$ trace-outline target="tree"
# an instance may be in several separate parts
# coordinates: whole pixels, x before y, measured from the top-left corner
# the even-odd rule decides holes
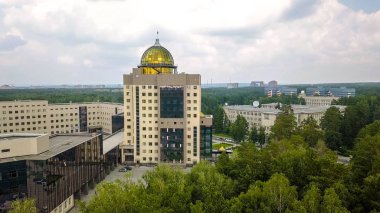
[[[289,139],[296,129],[297,125],[295,118],[293,114],[294,113],[290,113],[282,112],[284,113],[280,113],[277,117],[274,124],[271,129],[273,137],[277,139],[278,140],[285,139]]]
[[[270,180],[265,183],[264,182],[263,192],[264,196],[267,200],[268,206],[270,206],[273,212],[285,212],[285,211],[297,198],[296,188],[294,186],[290,186],[289,180],[283,174],[279,174],[277,173],[272,176]]]
[[[311,184],[310,188],[309,189],[305,194],[302,201],[305,208],[309,213],[316,213],[320,212],[320,207],[321,197],[319,188],[315,185],[317,184]]]
[[[262,145],[265,144],[267,135],[265,131],[265,127],[261,127],[259,128],[258,137],[258,141],[262,149]]]
[[[317,144],[318,140],[322,139],[323,137],[323,132],[321,131],[320,130],[316,120],[312,117],[311,116],[309,117],[301,123],[300,130],[300,134],[309,145],[309,146],[313,147]]]
[[[36,203],[34,199],[17,199],[11,203],[11,211],[10,209],[9,213],[23,213],[27,212],[32,213],[37,213]]]
[[[217,169],[209,163],[205,161],[203,161],[193,167],[190,173],[188,174],[187,179],[188,190],[191,191],[191,200],[194,205],[195,202],[195,206],[191,207],[193,211],[197,210],[202,209],[206,212],[228,212],[228,199],[231,198],[233,190],[233,184],[232,180],[225,176],[217,172]],[[170,200],[167,202],[171,202]]]
[[[191,197],[191,190],[186,189],[187,183],[182,169],[169,167],[170,166],[159,165],[154,170],[146,172],[143,177],[147,185],[146,190],[148,194],[154,195],[155,201],[157,203],[161,206],[161,209],[165,209],[169,211],[176,212],[187,212],[189,208],[189,205]]]
[[[353,178],[356,183],[361,184],[364,178],[370,175],[373,175],[380,172],[380,134],[376,134],[375,136],[367,136],[363,138],[359,138],[355,145],[353,152],[353,157],[351,161],[352,167]]]
[[[251,129],[251,131],[249,133],[249,141],[255,143],[259,141],[259,133],[256,127],[257,126],[253,126]]]
[[[341,130],[342,134],[343,142],[343,146],[349,148],[347,149],[351,149],[354,145],[354,142],[356,137],[358,133],[363,127],[369,123],[370,117],[370,111],[368,101],[365,99],[361,99],[363,100],[359,100],[356,104],[352,106],[348,106],[346,109],[343,117]]]
[[[325,190],[322,203],[322,211],[320,212],[327,213],[341,213],[348,212],[347,209],[342,206],[342,203],[338,196],[333,188],[329,188]]]
[[[215,130],[215,133],[223,133],[225,129],[224,127],[225,119],[225,114],[223,108],[220,106],[219,105],[216,109],[216,110],[213,117],[213,126]]]
[[[326,145],[330,148],[334,150],[339,150],[342,144],[342,136],[340,132],[340,130],[342,123],[342,116],[338,108],[337,108],[333,106],[326,110],[325,114],[324,115],[321,119],[321,124],[320,122],[321,127],[325,132],[325,139]]]
[[[364,183],[364,189],[363,191],[365,204],[367,211],[379,212],[380,210],[380,173],[376,173],[378,174],[371,175],[365,178]]]
[[[238,115],[235,121],[235,122],[232,123],[230,127],[230,133],[232,137],[235,141],[239,143],[243,141],[248,131],[248,123],[244,117],[240,115]]]

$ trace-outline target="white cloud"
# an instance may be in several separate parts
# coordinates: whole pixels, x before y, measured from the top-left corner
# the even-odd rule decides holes
[[[74,63],[74,59],[72,57],[68,56],[60,56],[57,58],[57,62],[60,64],[65,65],[72,65]]]
[[[256,0],[215,1],[211,0],[181,1],[170,0],[156,1],[141,1],[137,0],[119,1],[79,1],[75,0],[59,1],[48,0],[15,2],[0,0],[0,25],[5,30],[0,32],[0,48],[7,49],[6,53],[0,53],[0,69],[9,82],[14,84],[54,82],[59,83],[70,83],[79,79],[85,81],[77,83],[121,83],[122,74],[128,72],[139,63],[140,57],[144,50],[154,43],[156,29],[160,31],[161,44],[171,51],[180,71],[202,74],[202,80],[217,82],[261,80],[268,81],[274,79],[287,83],[320,82],[380,81],[380,75],[372,76],[374,72],[380,68],[380,24],[380,12],[368,14],[360,11],[354,11],[341,4],[336,0],[287,0],[283,1],[273,0],[264,1]],[[27,79],[21,79],[15,73],[27,71],[37,74]],[[51,78],[47,73],[51,73],[62,74],[61,78]],[[91,68],[91,72],[98,75],[87,75],[90,70],[82,68]],[[5,39],[9,33],[13,36]]]

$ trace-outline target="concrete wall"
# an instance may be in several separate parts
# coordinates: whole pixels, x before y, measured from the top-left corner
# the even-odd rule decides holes
[[[42,135],[32,134],[2,134],[0,137],[0,159],[3,158],[13,157],[27,155],[38,154],[47,151],[49,148],[49,136],[46,134]]]

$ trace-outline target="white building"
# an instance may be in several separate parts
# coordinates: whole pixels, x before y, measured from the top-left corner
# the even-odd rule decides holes
[[[265,127],[266,131],[270,131],[270,128],[273,126],[276,119],[281,110],[277,109],[278,103],[273,103],[271,104],[263,104],[261,108],[250,106],[252,105],[240,105],[224,106],[224,111],[226,115],[231,122],[235,121],[238,115],[242,116],[246,119],[249,124],[250,128],[254,126],[259,127]],[[318,106],[296,105],[291,105],[295,117],[298,125],[299,125],[305,120],[309,117],[313,117],[317,122],[319,124],[322,117],[326,111],[330,106]],[[343,113],[345,106],[335,106]]]

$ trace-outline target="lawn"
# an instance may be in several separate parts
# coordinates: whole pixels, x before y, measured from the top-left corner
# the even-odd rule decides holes
[[[213,144],[212,147],[214,149],[221,149],[219,148],[223,146],[225,149],[233,146],[231,144],[221,143],[219,144]]]

